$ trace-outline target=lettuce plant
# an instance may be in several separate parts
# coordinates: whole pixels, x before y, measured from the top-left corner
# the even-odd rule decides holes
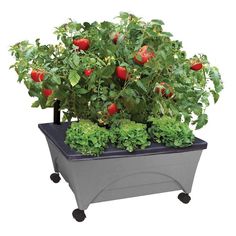
[[[192,131],[187,124],[186,124],[182,122],[178,121],[174,118],[164,116],[160,118],[150,118],[149,121],[151,122],[151,126],[149,129],[149,133],[155,142],[161,143],[167,146],[172,147],[184,147],[191,146],[194,140],[194,136]]]
[[[100,127],[92,122],[88,120],[81,120],[78,122],[73,122],[66,132],[65,144],[66,143],[67,144],[73,149],[80,152],[84,155],[89,155],[98,156],[104,151],[108,144],[109,138],[109,131],[102,127]]]
[[[150,145],[149,136],[146,129],[148,127],[144,124],[138,123],[125,119],[124,120],[120,120],[119,122],[113,124],[110,130],[110,138],[111,142],[117,146],[119,148],[125,149],[130,152],[134,151],[134,150],[139,148],[144,149]]]

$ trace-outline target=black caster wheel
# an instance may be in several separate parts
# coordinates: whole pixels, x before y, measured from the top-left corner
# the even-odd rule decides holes
[[[189,194],[183,192],[179,194],[178,197],[178,198],[182,203],[187,204],[190,202],[191,198],[189,195]]]
[[[86,216],[83,210],[77,209],[75,209],[72,213],[73,217],[76,221],[81,222],[85,220]]]
[[[50,175],[50,179],[55,183],[58,183],[61,179],[59,173],[54,173]]]

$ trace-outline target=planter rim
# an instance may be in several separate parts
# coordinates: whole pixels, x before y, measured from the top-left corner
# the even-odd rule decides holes
[[[64,142],[65,138],[65,133],[70,124],[68,121],[59,125],[53,123],[49,123],[39,124],[38,127],[51,142],[55,144],[58,149],[62,152],[67,159],[72,160],[92,160],[109,159],[127,157],[135,157],[147,155],[165,154],[172,153],[179,153],[193,151],[206,149],[208,143],[198,138],[196,138],[192,146],[183,148],[175,148],[167,147],[161,144],[155,143],[153,142],[150,146],[143,150],[139,149],[131,153],[125,150],[117,148],[111,145],[103,152],[103,154],[97,157],[91,156],[86,156],[72,149]]]

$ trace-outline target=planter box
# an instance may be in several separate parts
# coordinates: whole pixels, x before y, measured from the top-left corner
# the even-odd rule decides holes
[[[180,194],[178,199],[187,204],[190,200],[189,194],[191,191],[192,185],[196,169],[203,149],[207,148],[207,143],[197,138],[191,147],[183,148],[169,148],[159,144],[154,143],[148,148],[144,150],[138,150],[132,153],[112,147],[110,147],[99,157],[95,157],[83,156],[72,149],[64,143],[65,133],[70,123],[65,123],[58,125],[51,123],[40,124],[39,127],[46,137],[49,147],[55,172],[61,174],[68,183],[74,194],[79,208],[73,212],[73,216],[79,221],[82,221],[85,217],[83,210],[87,209],[91,203],[144,195],[164,192],[178,190],[183,190],[185,193]],[[51,179],[55,182],[59,182],[60,178],[58,174],[54,174]]]

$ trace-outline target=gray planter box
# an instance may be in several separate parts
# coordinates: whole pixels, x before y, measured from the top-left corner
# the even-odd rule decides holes
[[[95,157],[83,156],[71,149],[64,142],[65,136],[65,132],[69,124],[65,123],[58,125],[51,123],[46,124],[40,124],[39,127],[46,137],[49,147],[55,172],[51,177],[54,182],[60,182],[59,172],[66,181],[67,181],[75,196],[78,207],[73,213],[74,218],[79,221],[83,221],[85,217],[84,211],[92,203],[138,196],[177,190],[185,191],[179,195],[179,199],[186,204],[190,201],[189,194],[191,190],[196,169],[203,149],[207,148],[207,143],[197,138],[191,147],[183,148],[169,148],[154,142],[149,148],[131,153],[116,148],[110,147],[99,157]]]

